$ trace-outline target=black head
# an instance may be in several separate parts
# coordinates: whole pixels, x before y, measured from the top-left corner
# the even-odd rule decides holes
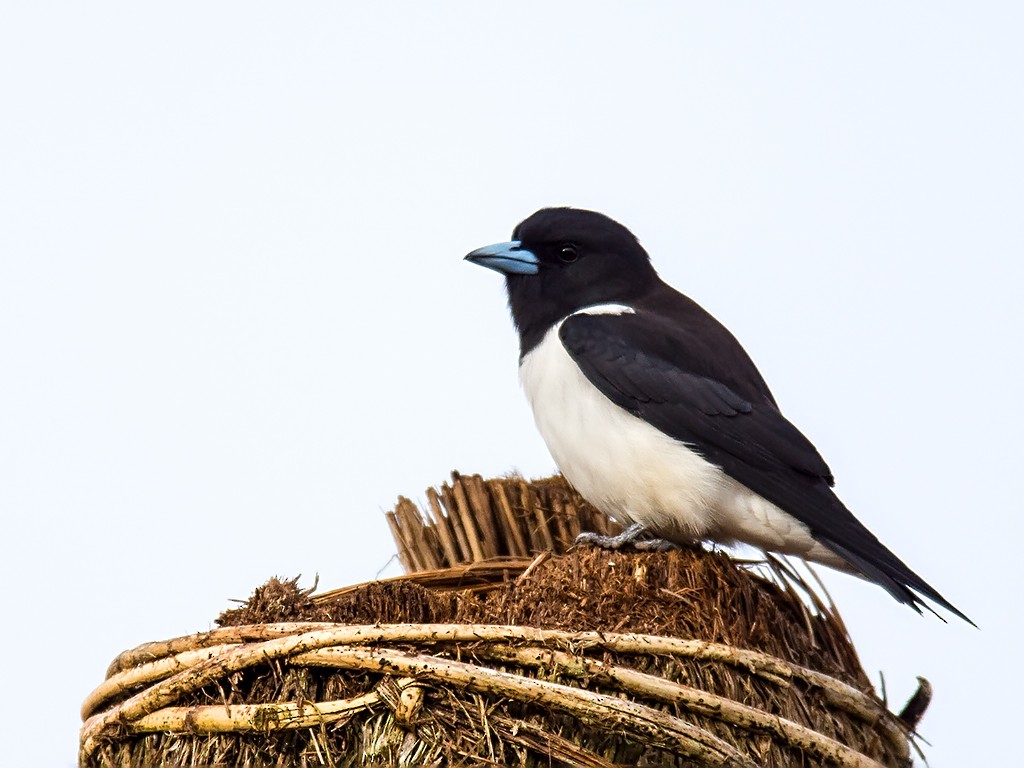
[[[521,351],[525,353],[535,345],[552,325],[578,309],[598,304],[627,303],[644,294],[658,279],[646,253],[629,229],[600,213],[570,208],[546,208],[533,214],[514,229],[512,241],[482,248],[468,254],[467,259],[505,274],[511,314],[521,337]]]

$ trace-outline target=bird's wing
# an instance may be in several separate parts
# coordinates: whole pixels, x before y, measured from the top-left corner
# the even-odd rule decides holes
[[[563,321],[559,333],[563,346],[590,382],[615,404],[692,448],[739,482],[808,526],[812,535],[903,602],[916,606],[921,602],[911,589],[932,599],[967,619],[891,552],[831,492],[832,473],[813,445],[787,420],[767,397],[756,403],[738,395],[728,384],[708,374],[712,367],[701,356],[687,353],[686,333],[661,320],[639,313],[619,315],[576,314]]]
[[[559,334],[564,347],[589,380],[612,401],[667,434],[694,447],[736,479],[768,498],[775,495],[769,488],[760,488],[750,471],[794,473],[806,480],[819,480],[832,485],[832,473],[813,445],[766,399],[754,402],[737,394],[735,390],[707,370],[699,355],[688,354],[686,340],[667,324],[640,314],[624,315],[599,315],[577,314],[563,322]]]

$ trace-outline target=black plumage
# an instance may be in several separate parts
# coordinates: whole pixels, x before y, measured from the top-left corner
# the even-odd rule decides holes
[[[851,569],[882,586],[898,600],[920,610],[926,597],[966,620],[971,621],[879,541],[843,504],[833,492],[833,473],[810,441],[783,416],[770,390],[746,352],[730,332],[700,306],[659,279],[645,251],[626,228],[600,214],[572,209],[544,209],[517,226],[512,242],[474,252],[468,258],[505,273],[513,319],[519,331],[523,358],[538,346],[555,326],[562,346],[589,382],[615,405],[690,448],[722,472],[804,524],[815,539],[845,561]],[[581,314],[580,309],[610,303],[623,306],[621,313]]]

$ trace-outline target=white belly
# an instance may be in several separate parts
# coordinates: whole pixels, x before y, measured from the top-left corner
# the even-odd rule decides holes
[[[556,325],[521,361],[520,377],[539,430],[560,470],[575,488],[599,510],[625,525],[636,521],[667,539],[683,542],[709,538],[726,544],[739,540],[769,550],[797,555],[843,568],[844,562],[812,539],[805,525],[736,481],[685,445],[615,405],[588,381],[562,345]],[[610,311],[602,306],[588,311]]]

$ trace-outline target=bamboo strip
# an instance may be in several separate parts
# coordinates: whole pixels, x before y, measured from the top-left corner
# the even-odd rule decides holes
[[[459,563],[472,562],[477,559],[473,555],[473,548],[470,543],[470,534],[466,529],[462,518],[458,511],[451,487],[446,483],[441,486],[440,493],[440,498],[448,518],[453,523],[460,546]]]
[[[455,502],[457,513],[466,532],[471,551],[471,560],[478,561],[485,559],[484,546],[481,541],[474,516],[469,506],[464,487],[459,477],[454,477],[451,486],[452,496]]]
[[[444,551],[447,566],[454,566],[462,561],[458,555],[451,522],[443,513],[436,491],[432,488],[427,490],[428,505]]]
[[[445,566],[445,560],[443,551],[440,545],[438,533],[435,527],[431,525],[424,518],[424,513],[414,504],[410,502],[411,512],[415,514],[417,525],[414,535],[418,542],[419,548],[422,554],[424,563],[428,570],[436,570]]]
[[[419,544],[425,564],[429,570],[435,570],[444,567],[444,558],[437,531],[427,520],[423,511],[413,502],[409,501],[410,514],[414,516],[417,527],[414,534]]]
[[[555,549],[554,541],[541,505],[536,503],[536,499],[531,499],[531,489],[525,482],[521,482],[521,492],[520,496],[523,509],[528,510],[532,509],[536,525],[534,541],[537,542],[537,536],[540,539],[538,549]]]
[[[471,510],[474,514],[474,518],[482,528],[482,533],[484,538],[483,547],[487,557],[495,557],[507,554],[500,551],[501,543],[508,539],[499,533],[499,526],[497,522],[488,496],[484,488],[483,479],[477,474],[467,476],[460,476],[459,480],[465,490]]]
[[[425,549],[429,554],[429,559],[431,563],[431,570],[437,570],[448,566],[448,562],[441,543],[438,529],[427,521],[421,522],[420,535],[423,540]]]
[[[575,504],[570,500],[564,503],[563,507],[565,515],[566,524],[568,528],[568,541],[570,545],[575,542],[576,538],[582,530],[581,525],[580,513]]]
[[[525,557],[529,556],[530,551],[520,529],[520,524],[513,513],[506,494],[505,483],[492,483],[490,487],[493,491],[510,535],[506,540],[509,544],[512,555]]]
[[[395,508],[395,513],[398,518],[400,530],[403,536],[403,542],[407,548],[416,571],[430,569],[421,549],[423,538],[421,534],[422,523],[419,521],[415,506],[406,497],[400,497]]]
[[[404,530],[419,563],[418,571],[425,570],[432,570],[442,567],[435,554],[435,550],[430,546],[429,532],[426,528],[419,509],[412,501],[403,497],[401,507]]]
[[[407,573],[415,570],[414,562],[411,558],[402,532],[399,527],[396,514],[392,511],[387,511],[385,516],[394,540],[398,547],[398,553],[399,560]]]
[[[420,527],[415,515],[411,509],[411,503],[406,497],[399,497],[395,510],[406,543],[417,571],[425,569],[426,563],[420,550],[422,539]]]
[[[564,505],[561,501],[552,499],[551,506],[556,527],[558,539],[557,544],[560,551],[565,551],[572,544],[574,540],[569,531],[566,518],[566,510]]]
[[[498,548],[507,556],[512,555],[516,550],[512,530],[509,526],[509,522],[505,516],[495,495],[486,485],[481,482],[478,491],[485,497],[487,506],[490,511],[497,536]]]
[[[583,529],[606,535],[621,528],[588,505],[577,506],[573,496],[566,497],[564,486],[534,485],[519,478],[486,481],[478,475],[463,475],[453,472],[451,481],[438,489],[427,489],[428,514],[402,496],[388,519],[408,572],[470,561],[477,561],[504,555],[525,555],[545,550],[565,551]],[[524,515],[518,517],[510,502],[509,493],[517,491]]]

